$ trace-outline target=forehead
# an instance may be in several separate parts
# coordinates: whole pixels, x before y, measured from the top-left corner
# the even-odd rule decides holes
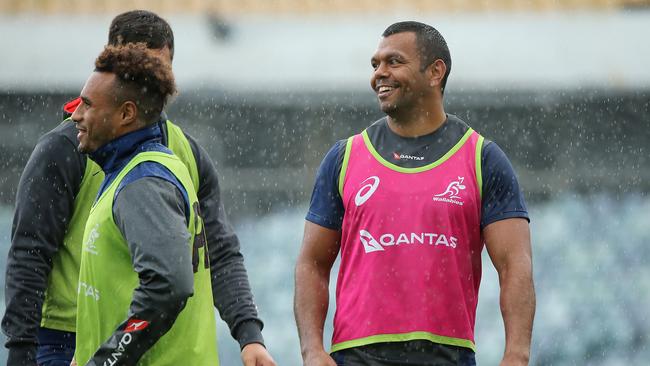
[[[376,51],[373,57],[378,58],[390,54],[395,54],[395,53],[407,56],[417,56],[417,41],[415,33],[411,32],[402,32],[383,37],[381,38]]]
[[[89,98],[94,100],[109,96],[113,88],[113,84],[115,79],[115,75],[111,73],[104,72],[100,72],[94,71],[87,80],[82,90],[81,95],[83,97]]]

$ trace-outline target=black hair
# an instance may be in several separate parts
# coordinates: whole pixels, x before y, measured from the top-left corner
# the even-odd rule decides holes
[[[141,121],[148,125],[157,121],[167,101],[176,91],[174,76],[171,69],[171,65],[160,57],[155,55],[144,43],[129,43],[119,46],[106,46],[95,62],[95,72],[110,72],[116,75],[116,83],[114,91],[117,104],[132,100],[138,108],[138,114]]]
[[[109,28],[108,44],[114,46],[123,45],[129,43],[145,43],[149,49],[161,49],[167,46],[173,59],[174,43],[174,38],[172,29],[168,22],[156,14],[152,12],[144,10],[133,10],[118,15],[113,19]]]
[[[382,33],[382,37],[387,37],[394,34],[406,32],[413,32],[416,36],[417,48],[420,56],[421,68],[422,72],[437,59],[441,59],[446,64],[446,72],[441,81],[441,89],[443,93],[451,70],[451,58],[449,49],[445,40],[441,34],[432,26],[422,23],[414,21],[405,21],[392,24]]]

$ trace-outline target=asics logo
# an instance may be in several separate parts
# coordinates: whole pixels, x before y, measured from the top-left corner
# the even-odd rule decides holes
[[[356,206],[360,206],[368,200],[377,189],[380,182],[379,177],[375,176],[371,176],[360,183],[362,184],[366,183],[364,182],[373,181],[366,184],[361,187],[357,193],[355,197],[355,202]]]

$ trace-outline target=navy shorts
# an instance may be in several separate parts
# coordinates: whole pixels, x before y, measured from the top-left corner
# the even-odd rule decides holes
[[[56,330],[45,328],[39,328],[38,335],[38,339],[39,345],[37,350],[36,361],[39,366],[69,366],[70,363],[74,355],[75,345],[75,333]]]
[[[413,340],[415,341],[380,343],[346,349],[336,352],[331,355],[338,366],[450,366],[476,366],[475,355],[471,349],[434,343],[429,341]]]

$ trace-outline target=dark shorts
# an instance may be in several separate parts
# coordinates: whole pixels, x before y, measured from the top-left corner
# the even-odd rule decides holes
[[[474,351],[468,348],[437,344],[432,342],[416,340],[416,341],[380,343],[346,349],[331,354],[338,366],[476,366]]]
[[[44,328],[39,328],[38,335],[38,339],[39,345],[37,351],[36,359],[39,366],[69,366],[70,363],[74,355],[75,345],[75,333],[68,332]]]

